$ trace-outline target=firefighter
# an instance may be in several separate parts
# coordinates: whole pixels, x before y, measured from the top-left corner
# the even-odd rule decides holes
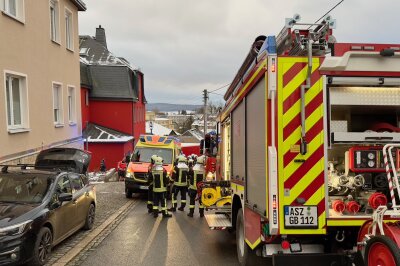
[[[172,217],[168,212],[166,205],[166,199],[167,185],[169,181],[166,170],[163,167],[163,159],[158,156],[154,158],[154,162],[149,178],[153,184],[153,216],[157,219],[159,211],[159,206],[161,203],[161,210],[163,214],[163,217]]]
[[[154,162],[157,157],[157,155],[152,155],[151,157],[150,164],[148,170],[149,181],[148,192],[148,198],[147,203],[148,213],[152,213],[153,211],[153,184],[151,180],[150,179],[151,172],[154,165]]]
[[[175,164],[172,176],[173,181],[174,179],[174,184],[172,198],[172,207],[170,210],[174,212],[176,211],[177,203],[177,198],[179,191],[181,195],[181,206],[177,209],[183,212],[186,205],[187,183],[188,171],[187,160],[185,156],[181,155],[177,157],[177,161]]]
[[[202,181],[205,176],[204,161],[205,163],[205,155],[198,157],[196,163],[193,167],[192,170],[189,170],[189,189],[188,193],[190,198],[190,209],[188,215],[189,217],[193,217],[195,206],[195,201],[197,193],[197,184]],[[202,204],[201,197],[199,199],[199,209],[200,217],[204,217],[204,205]]]

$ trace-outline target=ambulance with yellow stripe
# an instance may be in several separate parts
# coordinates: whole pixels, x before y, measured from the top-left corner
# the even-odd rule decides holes
[[[181,143],[175,137],[169,136],[147,135],[142,135],[136,145],[129,164],[126,171],[125,182],[125,193],[127,198],[131,198],[133,193],[146,192],[148,189],[149,184],[148,179],[148,173],[151,161],[151,157],[154,155],[160,156],[163,160],[163,166],[169,177],[172,173],[174,160],[181,154]]]
[[[399,194],[400,138],[400,44],[371,44],[337,43],[331,32],[336,22],[329,15],[318,23],[299,23],[299,15],[286,20],[286,25],[278,36],[258,36],[225,95],[226,104],[220,115],[221,140],[218,153],[221,174],[218,179],[231,184],[231,206],[209,207],[206,218],[210,228],[235,230],[238,259],[241,265],[254,265],[253,261],[265,257],[272,258],[273,265],[371,265],[400,265],[400,205]]]

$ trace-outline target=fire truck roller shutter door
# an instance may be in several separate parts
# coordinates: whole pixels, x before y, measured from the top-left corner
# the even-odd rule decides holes
[[[265,213],[267,209],[266,174],[266,150],[267,146],[266,139],[266,83],[265,78],[261,78],[258,82],[247,96],[246,99],[246,137],[247,169],[246,198],[251,206],[257,205],[257,210],[261,213]]]

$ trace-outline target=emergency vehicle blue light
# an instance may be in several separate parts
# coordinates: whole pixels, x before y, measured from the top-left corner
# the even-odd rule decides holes
[[[267,37],[262,46],[259,52],[260,53],[262,53],[265,49],[267,52],[267,54],[276,54],[276,41],[275,36],[267,36]]]

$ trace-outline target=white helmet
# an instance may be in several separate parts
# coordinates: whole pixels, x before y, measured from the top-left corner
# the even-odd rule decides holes
[[[163,161],[162,157],[158,156],[157,156],[152,160],[154,160],[154,164],[157,165],[163,165]]]
[[[203,155],[199,157],[198,157],[196,161],[197,164],[204,164],[205,162],[205,156]]]

